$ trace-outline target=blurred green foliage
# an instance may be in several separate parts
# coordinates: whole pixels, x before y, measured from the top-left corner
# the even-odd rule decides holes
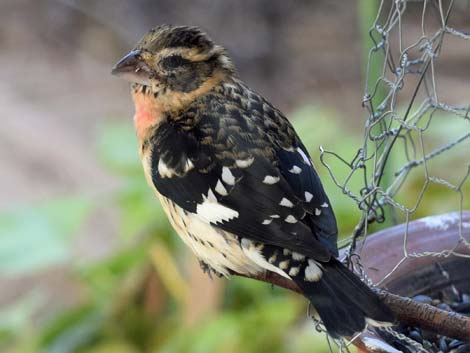
[[[99,127],[97,135],[97,152],[104,165],[121,180],[121,188],[98,196],[74,196],[0,213],[0,277],[33,275],[55,266],[69,266],[69,276],[79,283],[80,293],[74,305],[56,308],[41,292],[26,293],[6,307],[0,308],[0,351],[11,353],[73,353],[200,352],[328,352],[327,343],[323,335],[316,333],[313,323],[305,318],[306,302],[300,297],[255,281],[239,278],[226,282],[221,307],[191,326],[184,321],[184,309],[178,291],[188,290],[184,274],[172,284],[158,278],[159,266],[170,266],[173,270],[184,273],[184,263],[181,259],[187,258],[187,251],[176,237],[152,193],[146,184],[137,154],[137,144],[131,124],[113,123]],[[360,215],[354,202],[339,191],[318,159],[320,145],[333,150],[347,160],[352,160],[361,142],[359,132],[341,122],[334,112],[314,106],[307,106],[289,115],[312,156],[334,206],[342,235],[349,235]],[[97,207],[114,207],[119,213],[118,250],[110,256],[97,260],[86,260],[74,257],[74,236]],[[169,263],[152,262],[150,254],[156,243],[171,254]],[[350,170],[344,165],[331,163],[337,179],[344,180]],[[419,175],[406,184],[405,195],[410,195],[421,187]],[[420,212],[428,214],[443,210],[430,201]],[[351,179],[350,188],[357,191],[362,185],[358,174]],[[392,157],[393,165],[399,167],[405,158],[398,153]],[[438,199],[456,196],[431,190],[436,193]],[[447,129],[441,129],[432,142],[438,145],[442,133]],[[45,305],[48,314],[37,315],[38,308]]]
[[[34,207],[25,207],[0,214],[0,275],[18,275],[33,269],[39,270],[63,261],[70,255],[69,238],[84,221],[87,215],[91,212],[93,207],[89,200],[79,197],[71,197],[67,199],[53,200],[45,204]]]

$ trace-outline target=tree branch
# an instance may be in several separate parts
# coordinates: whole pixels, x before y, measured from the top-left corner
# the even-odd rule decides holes
[[[470,341],[470,318],[453,312],[448,312],[437,308],[430,305],[417,302],[410,299],[393,294],[381,289],[375,289],[381,298],[390,308],[400,322],[426,330],[450,337],[466,341]],[[293,291],[297,293],[301,293],[300,289],[294,282],[275,273],[269,271],[263,274],[250,276],[235,274],[239,276],[251,278],[271,284]]]
[[[396,316],[399,321],[408,325],[420,327],[421,329],[431,331],[449,337],[455,338],[464,341],[470,341],[470,317],[465,316],[454,312],[449,312],[430,305],[421,303],[408,298],[391,293],[381,289],[377,289],[377,292],[380,297],[389,307]]]

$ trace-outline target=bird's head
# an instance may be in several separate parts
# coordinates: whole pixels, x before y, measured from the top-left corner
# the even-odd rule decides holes
[[[223,73],[232,74],[234,69],[231,61],[223,48],[213,43],[206,33],[196,27],[163,25],[150,30],[138,43],[132,51],[121,59],[113,68],[112,73],[129,81],[138,86],[148,86],[155,92],[163,89],[175,92],[188,93],[197,89],[205,82],[217,73]]]

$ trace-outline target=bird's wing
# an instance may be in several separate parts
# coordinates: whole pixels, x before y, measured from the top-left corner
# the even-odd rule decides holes
[[[280,163],[279,168],[281,173],[291,188],[296,197],[302,201],[302,207],[307,212],[303,222],[309,225],[312,231],[327,248],[336,256],[338,256],[337,241],[337,228],[336,219],[330,202],[324,190],[319,177],[314,168],[313,163],[307,151],[301,142],[297,139],[297,144],[292,150],[278,149],[277,154]]]
[[[153,150],[149,160],[152,180],[158,191],[187,211],[197,214],[201,219],[217,227],[241,237],[284,248],[309,256],[319,261],[328,261],[332,254],[336,256],[336,222],[331,207],[306,151],[301,144],[284,148],[272,143],[261,127],[242,117],[247,115],[239,106],[234,109],[219,109],[215,115],[206,112],[195,128],[186,130],[169,123],[163,124],[156,135]]]

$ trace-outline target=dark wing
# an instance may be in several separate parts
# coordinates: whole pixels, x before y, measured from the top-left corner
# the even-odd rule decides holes
[[[280,147],[265,133],[270,129],[263,121],[247,115],[249,110],[237,101],[232,105],[217,105],[197,118],[194,126],[190,129],[172,122],[164,124],[158,129],[153,141],[153,151],[150,158],[153,182],[159,192],[172,200],[182,208],[198,215],[204,220],[224,230],[242,237],[292,250],[322,261],[328,261],[332,254],[336,255],[336,223],[327,198],[303,146],[297,145],[295,133],[291,146]],[[180,119],[185,122],[191,119]],[[275,133],[282,134],[282,130]]]
[[[309,225],[313,232],[326,247],[336,256],[338,256],[337,241],[337,228],[336,219],[330,203],[321,183],[320,179],[315,170],[309,154],[301,142],[297,140],[298,144],[291,150],[280,149],[277,154],[280,162],[279,169],[297,197],[303,201],[302,205],[307,214],[303,221]]]

